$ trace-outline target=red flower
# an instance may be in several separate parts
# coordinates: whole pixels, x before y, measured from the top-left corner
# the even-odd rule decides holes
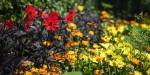
[[[14,20],[13,22],[10,18],[9,20],[6,20],[4,24],[8,29],[11,29],[14,25]]]
[[[68,22],[73,22],[76,15],[77,14],[75,9],[71,9],[68,14],[69,15],[65,16],[65,21]]]
[[[58,18],[59,19],[58,13],[56,11],[52,11],[46,18],[43,18],[43,23],[46,28],[46,30],[49,30],[47,31],[52,30],[57,30],[58,28],[59,22]]]
[[[25,30],[28,31],[29,31],[31,22],[36,19],[37,15],[38,17],[38,12],[37,11],[32,4],[30,4],[26,6],[25,11],[27,15],[25,21]]]

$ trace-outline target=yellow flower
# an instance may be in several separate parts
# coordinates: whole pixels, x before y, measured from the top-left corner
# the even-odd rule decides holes
[[[89,60],[87,59],[89,59],[87,55],[83,54],[80,54],[79,58],[80,57],[79,59],[85,61],[85,62]]]
[[[134,71],[134,75],[142,75],[142,73],[138,71]]]
[[[72,30],[75,30],[77,27],[75,23],[68,23],[68,28]]]
[[[113,35],[114,37],[117,33],[117,31],[115,27],[113,26],[109,26],[108,28],[107,26],[107,31]]]
[[[148,54],[146,55],[148,60],[150,60],[150,54]]]
[[[83,33],[82,32],[78,30],[75,30],[71,32],[71,34],[72,36],[83,37]]]
[[[47,65],[45,64],[43,64],[43,68],[46,69],[47,69]]]
[[[141,24],[141,27],[145,29],[148,28],[148,25],[144,24]]]
[[[100,48],[100,46],[99,45],[94,43],[93,46],[93,48]]]
[[[84,9],[84,6],[82,5],[78,5],[77,8],[81,13]]]
[[[64,55],[66,55],[66,59],[71,63],[74,63],[77,59],[77,53],[73,51],[69,51]]]
[[[125,64],[122,60],[118,59],[116,59],[115,64],[118,68],[121,68],[125,66]]]
[[[110,45],[110,43],[100,43],[103,47],[107,49]]]
[[[89,45],[89,41],[87,40],[82,40],[82,45],[87,46]]]
[[[118,32],[122,33],[124,30],[124,26],[122,25],[120,25],[117,29]]]
[[[90,35],[94,35],[94,31],[90,31],[88,32]]]
[[[24,75],[32,75],[32,72],[28,71],[27,72],[26,70]]]
[[[108,35],[101,37],[102,40],[106,42],[109,42],[111,40],[112,36],[106,36]]]
[[[31,72],[38,72],[38,69],[34,67],[32,67],[31,70]]]
[[[150,75],[150,68],[146,71],[147,73],[147,75]]]
[[[79,46],[80,42],[78,40],[77,42],[73,42],[74,47],[75,46]]]
[[[106,54],[109,55],[113,55],[114,53],[112,49],[108,49],[110,50],[106,50]]]
[[[54,36],[54,38],[60,41],[61,39],[62,41],[62,36],[58,35]]]

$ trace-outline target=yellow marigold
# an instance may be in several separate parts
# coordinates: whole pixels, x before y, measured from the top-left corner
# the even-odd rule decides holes
[[[82,5],[78,5],[77,8],[81,13],[84,9],[84,6]]]
[[[69,51],[64,55],[66,55],[66,59],[71,63],[74,63],[76,61],[77,57],[77,53],[73,51]]]
[[[88,35],[94,35],[94,31],[90,30],[88,33],[90,34]]]
[[[47,70],[43,68],[39,68],[39,74],[42,75],[47,75]]]
[[[79,46],[80,42],[81,41],[75,41],[77,42],[73,42],[74,47],[75,46]]]
[[[80,54],[79,58],[80,57],[79,59],[85,61],[85,62],[89,60],[87,59],[89,59],[87,55],[83,54]]]
[[[75,23],[68,23],[68,28],[72,30],[75,30],[77,27]]]
[[[117,29],[113,26],[109,26],[109,28],[108,26],[106,30],[114,36],[117,34]]]
[[[61,39],[62,41],[62,36],[58,35],[55,35],[54,38],[60,41]]]
[[[87,46],[89,45],[89,41],[87,40],[82,40],[82,45]]]
[[[32,75],[32,72],[28,71],[25,71],[24,75]]]
[[[43,64],[43,69],[47,69],[47,65],[45,64]]]
[[[99,45],[94,43],[93,46],[93,48],[100,48],[100,46]]]
[[[120,25],[117,29],[118,32],[122,33],[124,30],[124,25]]]
[[[38,72],[38,68],[32,67],[31,70],[31,72]]]
[[[148,54],[146,55],[148,60],[150,60],[150,54]]]
[[[124,67],[125,65],[125,63],[121,60],[120,59],[116,59],[116,61],[114,62],[117,67],[120,68]]]
[[[146,71],[147,73],[147,75],[150,75],[150,68]]]
[[[71,33],[71,35],[75,37],[75,36],[79,37],[83,37],[83,33],[81,31],[77,30],[73,30]]]
[[[136,65],[140,65],[140,61],[141,62],[139,59],[133,58],[131,61],[132,63]]]
[[[112,36],[106,36],[108,35],[101,37],[102,40],[106,42],[109,42],[111,40]]]
[[[142,73],[138,71],[134,71],[134,75],[144,75]]]

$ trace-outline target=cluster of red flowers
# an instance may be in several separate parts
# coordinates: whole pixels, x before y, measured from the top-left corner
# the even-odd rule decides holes
[[[26,6],[25,11],[27,15],[25,21],[25,30],[28,32],[30,28],[30,25],[33,20],[35,20],[38,15],[38,12],[37,11],[32,4],[30,4]]]
[[[45,11],[42,12],[43,23],[46,28],[48,31],[51,30],[57,30],[58,29],[59,21],[59,16],[57,12],[55,11],[51,11],[47,17],[47,15]]]
[[[46,30],[49,30],[47,31],[52,30],[54,31],[58,29],[59,23],[59,15],[56,11],[52,11],[48,14],[47,15],[46,11],[42,11],[41,16],[41,17],[43,21],[42,20],[44,27],[45,25]],[[37,18],[38,14],[38,11],[34,8],[32,4],[30,4],[26,6],[25,11],[27,15],[25,21],[25,30],[28,31],[29,31],[30,27],[30,25],[32,22],[33,21]],[[68,22],[73,22],[74,19],[76,15],[76,11],[77,10],[74,9],[70,10],[68,14],[66,14],[68,15],[64,17],[65,22],[70,23]]]
[[[14,25],[14,21],[13,21],[10,19],[9,19],[5,21],[4,25],[9,29],[13,27]]]
[[[73,22],[76,15],[76,10],[75,9],[71,9],[67,15],[68,16],[64,16],[66,17],[64,18],[66,22],[69,22],[67,23],[72,22]]]

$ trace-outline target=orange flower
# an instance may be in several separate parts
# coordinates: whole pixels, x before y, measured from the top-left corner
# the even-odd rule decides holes
[[[53,53],[52,58],[58,61],[64,61],[65,59],[63,54],[59,53]]]
[[[73,46],[73,42],[72,41],[68,41],[66,45],[66,47],[71,48]]]
[[[140,65],[140,63],[141,61],[135,58],[134,57],[131,61],[132,63],[136,65]]]
[[[94,71],[94,75],[102,75],[102,71],[97,69],[97,70]]]
[[[103,59],[103,57],[97,55],[95,58],[97,62],[104,60]]]
[[[42,75],[47,75],[47,70],[43,68],[40,68],[39,70],[39,74]]]
[[[109,13],[105,11],[102,11],[100,17],[102,20],[110,19],[110,17],[111,17]]]
[[[32,72],[28,71],[25,71],[24,75],[32,75]]]

